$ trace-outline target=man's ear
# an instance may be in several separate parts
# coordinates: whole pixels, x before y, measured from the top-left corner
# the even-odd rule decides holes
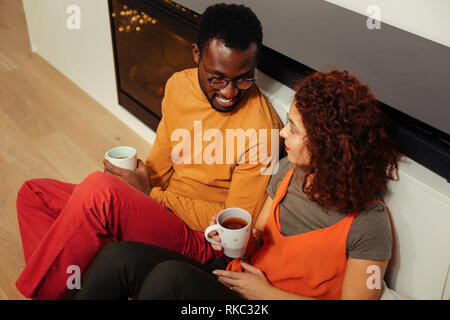
[[[195,43],[194,42],[191,46],[193,55],[194,62],[198,65],[200,61],[200,54],[201,56],[200,51],[198,45]]]

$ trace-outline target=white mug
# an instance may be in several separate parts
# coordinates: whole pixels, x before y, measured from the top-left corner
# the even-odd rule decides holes
[[[243,256],[245,252],[250,235],[251,229],[252,217],[246,210],[239,208],[226,208],[217,215],[217,224],[209,226],[204,232],[206,240],[209,242],[223,247],[225,255],[231,258],[238,258]],[[209,235],[212,231],[216,231],[219,235],[221,239],[220,243],[212,239]],[[244,222],[246,226],[243,226]],[[241,220],[236,220],[236,218]]]
[[[109,161],[112,164],[116,166],[124,169],[135,170],[137,166],[137,154],[136,149],[128,146],[120,146],[111,149],[105,153],[105,159]]]

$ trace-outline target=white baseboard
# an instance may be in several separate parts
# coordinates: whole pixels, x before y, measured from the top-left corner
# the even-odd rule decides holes
[[[94,99],[107,110],[112,113],[115,117],[121,121],[136,133],[150,144],[153,145],[156,137],[156,132],[154,131],[145,124],[131,113],[115,101],[101,94],[93,92],[83,81],[78,80],[76,83],[79,87]]]
[[[123,107],[116,103],[109,102],[101,103],[104,107],[114,115],[121,121],[150,144],[153,145],[156,137],[156,132],[154,131],[141,121]],[[100,102],[97,98],[96,100],[100,103]]]

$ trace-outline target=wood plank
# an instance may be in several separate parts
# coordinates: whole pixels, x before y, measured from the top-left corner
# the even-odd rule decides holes
[[[58,131],[34,140],[33,143],[39,150],[43,157],[62,174],[64,181],[72,183],[79,183],[92,172],[103,169],[102,163],[96,162],[78,146],[63,132]]]

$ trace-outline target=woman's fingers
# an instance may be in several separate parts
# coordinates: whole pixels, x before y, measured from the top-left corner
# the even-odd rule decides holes
[[[221,242],[221,239],[218,233],[216,233],[218,232],[214,230],[212,231],[207,235],[211,238],[217,242]]]
[[[244,279],[245,275],[240,272],[224,271],[226,270],[224,270],[217,269],[212,272],[217,276],[218,276],[218,280],[223,284],[228,287],[237,288],[241,288],[242,284],[242,280]]]
[[[215,269],[212,273],[220,277],[232,279],[241,279],[243,274],[244,273],[238,272],[228,271],[219,269]]]
[[[252,233],[255,238],[259,238],[260,237],[262,233],[261,231],[254,227],[252,229]]]
[[[213,225],[216,224],[216,219],[217,215],[214,215],[213,217],[212,215],[209,225]]]
[[[208,235],[208,237],[212,238],[215,241],[219,243],[221,242],[221,239],[217,232],[218,231],[212,230]],[[214,244],[211,243],[212,248],[216,251],[220,251],[222,250],[222,246]]]
[[[231,279],[227,278],[219,277],[218,281],[225,285],[225,286],[235,288],[241,288],[239,280]]]
[[[240,262],[242,267],[248,272],[252,274],[260,274],[260,272],[261,270],[242,260]]]

